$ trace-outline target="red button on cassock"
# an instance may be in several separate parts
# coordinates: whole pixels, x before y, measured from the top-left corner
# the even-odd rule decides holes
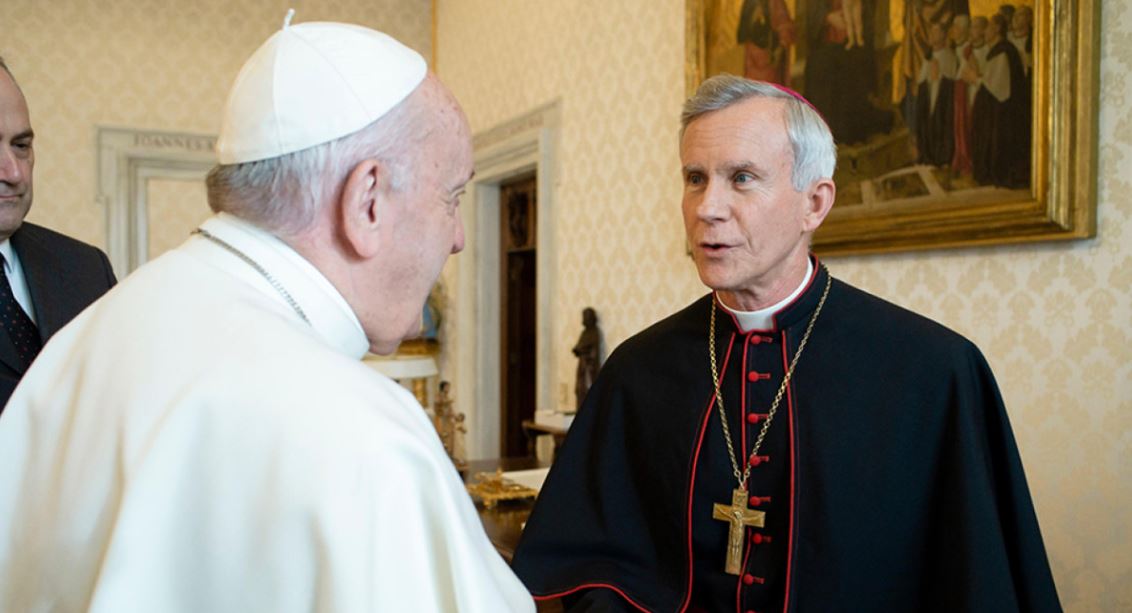
[[[766,380],[770,379],[770,373],[761,373],[756,371],[752,371],[748,373],[748,377],[749,381],[754,382],[760,380]]]
[[[752,456],[749,461],[751,466],[755,467],[765,462],[770,462],[770,456]]]
[[[764,535],[760,533],[753,533],[751,537],[751,543],[758,545],[764,543],[771,543],[772,537]]]
[[[759,584],[761,585],[765,583],[765,579],[761,577],[757,577],[750,574],[745,574],[742,579],[745,585]]]
[[[767,418],[767,414],[763,413],[748,413],[746,418],[749,424],[756,424],[763,420]]]
[[[769,343],[774,341],[773,337],[768,337],[755,334],[750,337],[750,343],[757,345],[763,343]]]

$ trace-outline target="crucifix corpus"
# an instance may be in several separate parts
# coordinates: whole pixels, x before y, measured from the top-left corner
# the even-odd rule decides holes
[[[713,508],[713,519],[730,522],[725,572],[734,575],[740,575],[742,562],[742,549],[745,526],[764,527],[766,513],[748,508],[748,492],[742,488],[735,488],[733,492],[731,505],[716,503]]]

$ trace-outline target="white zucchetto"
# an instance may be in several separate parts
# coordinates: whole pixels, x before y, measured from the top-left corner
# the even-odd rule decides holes
[[[268,39],[245,63],[238,75],[228,97],[217,147],[219,162],[226,165],[273,158],[334,140],[358,131],[381,117],[408,96],[425,78],[428,66],[422,56],[386,34],[357,25],[327,22],[315,22],[290,25],[293,9],[288,15],[283,28]]]

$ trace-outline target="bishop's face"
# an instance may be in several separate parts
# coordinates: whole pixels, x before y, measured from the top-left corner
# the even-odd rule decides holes
[[[15,82],[5,69],[0,68],[0,240],[6,239],[18,229],[31,206],[32,198],[32,172],[34,163],[33,136],[26,100]]]
[[[752,98],[693,120],[686,128],[681,146],[684,181],[683,219],[701,282],[719,292],[727,305],[744,310],[757,310],[781,300],[801,283],[807,264],[809,236],[822,220],[809,213],[809,194],[796,190],[792,183],[793,151],[786,132],[784,100],[770,98]]]

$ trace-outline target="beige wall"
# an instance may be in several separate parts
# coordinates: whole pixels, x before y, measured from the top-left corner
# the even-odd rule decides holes
[[[937,319],[973,338],[984,350],[997,373],[1013,419],[1064,604],[1073,611],[1132,610],[1132,468],[1132,248],[1132,126],[1127,109],[1132,96],[1132,49],[1117,42],[1132,38],[1132,10],[1124,1],[1104,0],[1099,238],[1088,242],[829,260],[833,274]],[[554,234],[558,246],[555,351],[566,357],[580,330],[579,311],[590,304],[600,312],[610,347],[704,292],[683,252],[676,150],[677,113],[683,97],[683,0],[553,1],[522,0],[439,0],[438,51],[440,74],[462,100],[477,133],[559,98],[562,118]],[[332,19],[358,22],[383,29],[427,54],[430,43],[429,0],[252,1],[194,0],[0,0],[0,48],[27,94],[37,135],[36,200],[29,218],[101,246],[105,238],[104,212],[95,201],[95,125],[215,133],[224,95],[243,58],[278,26],[288,5],[298,8],[298,20]],[[561,359],[555,384],[572,380],[572,359]],[[445,272],[446,288],[454,288],[454,266]]]
[[[1132,247],[1132,123],[1127,105],[1132,98],[1132,48],[1119,42],[1132,38],[1132,12],[1126,2],[1104,1],[1099,237],[1085,242],[828,260],[834,275],[939,320],[977,341],[994,367],[1011,414],[1064,605],[1071,611],[1132,610],[1132,397]],[[463,103],[477,133],[560,98],[562,119],[554,232],[558,246],[555,351],[566,357],[580,329],[579,311],[590,304],[600,312],[610,346],[703,293],[690,261],[683,255],[676,142],[678,110],[683,98],[683,0],[537,2],[522,0],[439,0],[437,33],[439,72]],[[555,384],[572,380],[573,359],[560,359]],[[448,287],[455,287],[455,266],[444,274]]]
[[[431,53],[431,0],[189,0],[0,0],[0,50],[27,96],[36,137],[35,197],[29,220],[49,226],[80,239],[104,247],[106,232],[105,211],[96,201],[96,126],[106,125],[145,129],[215,134],[228,88],[245,58],[280,26],[288,7],[297,8],[295,22],[323,20],[350,21],[384,30],[426,55]]]

